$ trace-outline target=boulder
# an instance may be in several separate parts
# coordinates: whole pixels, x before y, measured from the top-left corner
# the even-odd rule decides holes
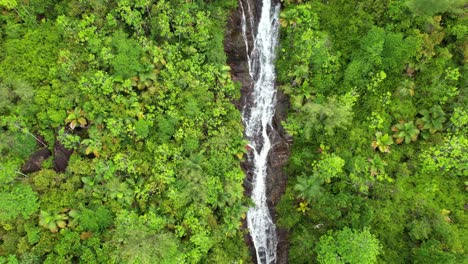
[[[67,149],[60,141],[56,140],[55,142],[54,149],[54,158],[53,162],[54,170],[57,172],[61,173],[65,172],[66,168],[67,168],[70,157],[73,152],[73,150]]]
[[[25,174],[30,173],[36,172],[40,170],[41,170],[43,161],[50,157],[51,156],[51,152],[46,148],[41,148],[32,154],[28,160],[21,168],[21,172]]]

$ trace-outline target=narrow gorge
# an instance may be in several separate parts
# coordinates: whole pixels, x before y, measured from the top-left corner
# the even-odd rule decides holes
[[[279,123],[285,116],[287,101],[284,96],[276,91],[275,58],[275,52],[278,39],[280,3],[276,1],[266,0],[246,0],[239,2],[239,7],[233,13],[229,22],[226,38],[225,47],[234,80],[242,83],[242,96],[237,105],[242,114],[245,128],[245,137],[249,142],[247,159],[243,166],[246,173],[245,187],[247,196],[251,197],[254,204],[248,211],[245,225],[248,229],[250,235],[247,240],[250,245],[254,261],[258,263],[287,263],[287,235],[285,231],[277,228],[274,223],[276,217],[274,208],[285,188],[286,178],[281,169],[288,157],[290,140]]]

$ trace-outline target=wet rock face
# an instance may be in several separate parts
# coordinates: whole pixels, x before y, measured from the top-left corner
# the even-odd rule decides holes
[[[246,105],[246,94],[248,94],[252,87],[252,82],[249,73],[249,69],[247,59],[247,52],[244,39],[242,33],[242,14],[239,6],[237,9],[233,10],[228,20],[224,44],[224,49],[227,56],[227,60],[228,64],[231,68],[231,76],[232,80],[241,84],[241,99],[237,102],[235,102],[236,107],[241,111],[243,105]],[[248,31],[248,42],[250,49],[253,45],[251,32]],[[247,0],[252,2],[252,0]]]
[[[66,168],[67,168],[70,157],[73,152],[73,150],[67,149],[60,141],[56,140],[54,147],[54,162],[53,160],[54,170],[57,172],[65,172]]]
[[[26,174],[29,173],[33,173],[38,171],[42,169],[42,163],[52,155],[52,152],[46,147],[42,147],[32,154],[28,160],[21,168],[21,172]],[[73,150],[68,149],[58,140],[56,140],[54,145],[53,158],[53,166],[55,171],[61,173],[65,172],[66,168],[67,168],[69,159],[73,152]],[[40,143],[45,141],[42,136],[38,136]]]
[[[273,121],[273,125],[275,129],[274,133],[272,136],[273,147],[268,160],[269,167],[268,168],[269,177],[267,179],[267,188],[268,202],[274,223],[278,217],[274,207],[277,205],[285,191],[287,182],[287,176],[283,171],[283,167],[287,162],[290,155],[290,146],[292,143],[292,137],[288,135],[281,125],[281,121],[285,119],[287,110],[289,103],[288,98],[282,93],[278,91],[277,98],[277,102],[275,115]],[[277,235],[278,239],[277,254],[277,264],[281,264],[288,263],[288,254],[289,248],[288,237],[288,233],[286,229],[282,229],[277,226]]]
[[[32,154],[29,159],[21,168],[21,172],[25,174],[30,173],[36,172],[42,169],[42,164],[46,159],[50,157],[51,153],[47,148],[41,148]]]
[[[34,152],[29,158],[22,166],[20,171],[25,174],[32,173],[36,172],[42,169],[42,165],[44,161],[48,159],[52,154],[48,148],[43,143],[45,140],[43,136],[39,135],[35,135],[36,137],[36,142],[37,146],[39,149]]]
[[[273,146],[270,155],[269,153],[267,187],[268,203],[273,220],[276,221],[277,217],[274,208],[279,201],[285,190],[287,179],[287,175],[281,170],[287,161],[290,154],[290,146],[292,142],[292,138],[287,134],[281,125],[281,121],[285,119],[289,103],[287,96],[278,91],[276,110],[273,122],[274,131],[270,131]],[[236,107],[241,111],[250,104],[249,99],[253,88],[248,66],[245,41],[242,35],[242,14],[240,6],[235,10],[233,10],[227,24],[225,40],[225,50],[228,59],[228,63],[231,68],[231,76],[234,81],[241,83],[241,97],[239,101],[235,102]],[[278,246],[277,249],[277,264],[288,263],[288,243],[287,239],[288,235],[287,231],[277,227]],[[242,166],[246,174],[244,185],[246,196],[250,196],[252,187],[251,185],[252,177],[252,165],[245,161]],[[257,22],[259,20],[262,0],[241,0],[244,8],[249,4]],[[252,260],[256,264],[256,253],[250,235],[246,233],[245,240],[250,249]],[[250,51],[253,46],[252,32],[247,32],[247,38]],[[242,226],[247,229],[246,223]]]
[[[277,102],[275,115],[273,121],[274,130],[271,135],[273,144],[272,152],[270,153],[268,162],[269,166],[269,176],[267,184],[267,192],[272,206],[276,206],[285,190],[285,188],[287,181],[287,176],[283,171],[283,167],[287,162],[290,155],[290,146],[292,142],[292,137],[288,135],[281,125],[281,121],[285,120],[286,116],[286,112],[289,104],[288,98],[282,92],[278,91],[277,96]]]

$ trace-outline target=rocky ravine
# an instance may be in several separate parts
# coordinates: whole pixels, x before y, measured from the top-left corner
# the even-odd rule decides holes
[[[269,155],[267,189],[268,203],[273,220],[276,221],[277,216],[274,208],[279,201],[285,190],[287,179],[287,175],[283,173],[282,168],[287,161],[290,153],[289,149],[292,139],[281,126],[281,121],[285,119],[289,103],[288,99],[285,95],[278,91],[277,96],[277,102],[275,115],[273,121],[273,125],[276,131],[272,131],[272,142],[273,146],[272,151]],[[249,73],[245,43],[242,36],[241,21],[241,11],[239,7],[231,12],[232,13],[228,21],[225,39],[225,50],[231,70],[232,79],[242,84],[240,101],[235,102],[236,107],[241,111],[250,104],[249,99],[253,87]],[[277,253],[277,264],[288,263],[288,243],[287,239],[288,235],[286,230],[277,227],[278,244]],[[252,165],[245,161],[242,165],[246,175],[244,186],[246,191],[245,195],[250,196],[251,188],[250,184],[252,177],[251,169]],[[249,1],[253,14],[258,17],[258,11],[261,7],[261,0],[242,0],[245,7]],[[246,241],[249,245],[252,257],[252,262],[256,262],[254,246],[247,231]],[[248,32],[248,41],[250,48],[253,46],[252,39],[252,32]]]

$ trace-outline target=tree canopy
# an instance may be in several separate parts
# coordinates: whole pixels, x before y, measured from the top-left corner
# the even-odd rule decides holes
[[[0,0],[0,191],[0,263],[252,263],[243,220],[251,203],[245,195],[244,182],[248,183],[241,165],[248,151],[244,138],[241,114],[235,105],[240,99],[240,84],[232,81],[224,45],[228,17],[239,8],[236,0],[211,1],[163,0]],[[276,67],[278,89],[289,100],[278,108],[288,113],[280,129],[293,137],[289,160],[283,171],[288,180],[285,192],[274,212],[276,224],[288,232],[288,263],[466,263],[467,207],[465,198],[468,184],[466,85],[467,81],[467,21],[465,0],[327,0],[282,0]]]

